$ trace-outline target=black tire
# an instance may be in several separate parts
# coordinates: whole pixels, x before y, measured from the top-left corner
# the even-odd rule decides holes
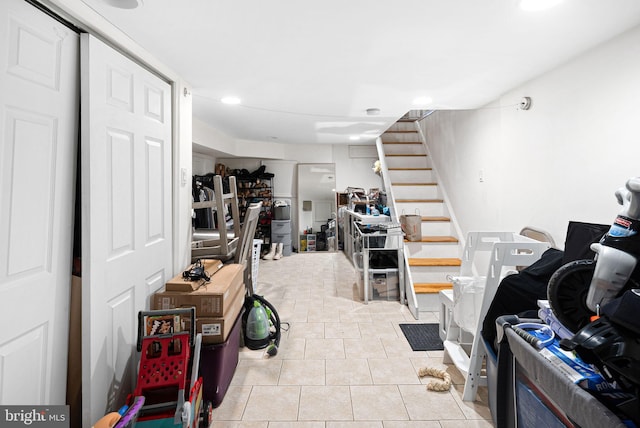
[[[594,260],[577,260],[566,264],[559,268],[552,276],[549,281],[548,288],[548,296],[549,304],[554,314],[560,323],[561,323],[574,334],[590,322],[590,318],[596,314],[586,306],[586,300],[590,285],[594,272],[596,264]]]
[[[199,426],[201,427],[208,428],[211,424],[213,420],[213,405],[211,401],[204,401],[202,405],[201,413],[200,418],[200,422]]]

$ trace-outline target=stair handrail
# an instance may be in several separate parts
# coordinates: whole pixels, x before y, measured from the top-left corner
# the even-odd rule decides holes
[[[378,157],[380,164],[383,183],[383,186],[387,194],[387,204],[391,221],[400,223],[399,216],[392,187],[385,156],[384,147],[381,137],[376,138],[376,146]],[[399,286],[405,290],[404,297],[405,301],[410,301],[415,304],[413,316],[417,319],[419,310],[415,292],[412,286],[406,287],[413,284],[413,280],[408,261],[408,252],[402,251],[403,260],[402,276],[399,280]],[[406,293],[411,293],[411,296],[407,296]],[[406,304],[402,300],[400,304]],[[404,246],[404,242],[400,244]]]

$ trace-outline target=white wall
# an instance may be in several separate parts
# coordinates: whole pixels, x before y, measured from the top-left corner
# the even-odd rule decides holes
[[[331,161],[336,163],[336,185],[338,190],[342,191],[349,187],[354,187],[363,188],[367,190],[371,188],[380,188],[384,186],[381,177],[373,173],[373,165],[377,157],[365,158],[351,158],[349,155],[349,145],[334,145],[334,160]]]
[[[192,155],[192,175],[204,175],[215,171],[216,158],[214,156],[195,152]]]
[[[518,230],[526,225],[541,227],[552,233],[557,244],[563,247],[568,220],[610,224],[619,210],[613,193],[630,177],[640,175],[640,105],[637,98],[640,93],[640,26],[544,75],[522,85],[481,109],[470,111],[439,111],[426,118],[421,124],[436,169],[451,201],[453,211],[464,234],[471,230]],[[532,105],[529,111],[518,110],[515,106],[524,95],[532,98]],[[484,175],[484,183],[479,180],[480,170]]]

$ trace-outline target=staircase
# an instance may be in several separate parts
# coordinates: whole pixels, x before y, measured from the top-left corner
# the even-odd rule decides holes
[[[439,187],[417,121],[401,121],[397,122],[381,136],[383,153],[378,153],[387,169],[386,176],[388,180],[385,184],[393,200],[389,201],[395,208],[398,218],[403,214],[420,214],[422,218],[421,228],[422,236],[421,242],[410,242],[405,240],[404,252],[409,270],[407,277],[416,295],[418,310],[422,312],[440,310],[438,294],[440,290],[452,288],[452,284],[446,279],[447,275],[458,275],[461,263],[461,248],[449,215],[449,209],[442,196],[442,192]]]

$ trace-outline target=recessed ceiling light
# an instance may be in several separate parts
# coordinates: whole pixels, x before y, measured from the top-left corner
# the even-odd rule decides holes
[[[433,100],[429,97],[424,96],[416,98],[413,101],[413,105],[426,105],[431,104]]]
[[[110,6],[122,9],[134,9],[142,5],[143,1],[141,0],[101,0],[105,3]]]
[[[556,6],[560,4],[564,0],[520,0],[520,9],[527,11],[536,11],[548,9]]]
[[[360,136],[357,136],[353,135],[355,136],[350,136],[349,139],[353,141],[356,141],[360,139]]]
[[[240,98],[233,96],[228,96],[221,99],[221,102],[225,104],[230,104],[234,105],[236,104],[240,104],[241,102]]]

